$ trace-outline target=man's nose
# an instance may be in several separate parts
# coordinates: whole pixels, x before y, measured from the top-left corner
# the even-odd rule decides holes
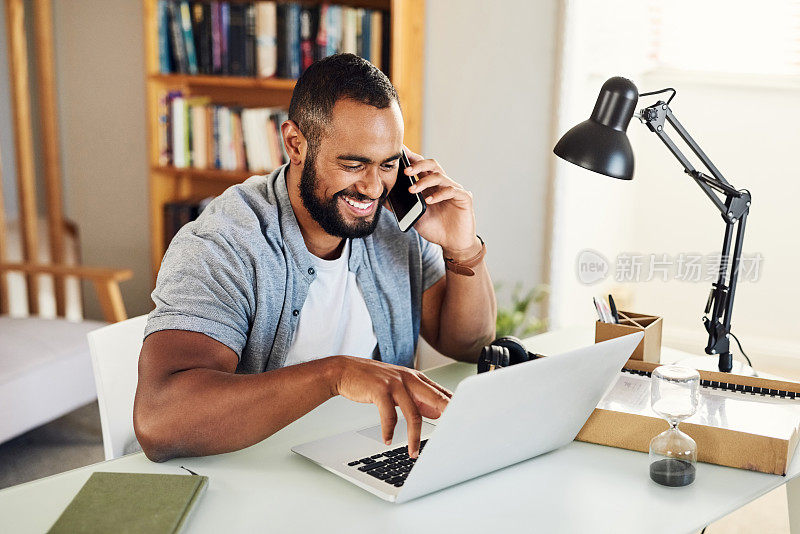
[[[360,181],[356,183],[356,188],[359,193],[373,199],[376,199],[380,197],[384,189],[384,185],[379,174],[377,166],[370,165]]]

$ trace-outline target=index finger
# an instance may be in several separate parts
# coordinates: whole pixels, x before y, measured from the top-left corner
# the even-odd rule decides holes
[[[394,395],[394,400],[400,408],[406,420],[407,431],[408,435],[408,453],[410,457],[415,458],[418,456],[420,443],[422,419],[416,405],[409,394],[404,387],[398,387]]]
[[[413,163],[423,160],[424,158],[423,156],[412,151],[405,145],[403,145],[403,148],[410,162]]]

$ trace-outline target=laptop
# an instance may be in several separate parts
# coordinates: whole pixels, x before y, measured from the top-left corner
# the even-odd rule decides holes
[[[385,500],[399,503],[408,501],[537,456],[566,445],[574,439],[600,400],[615,382],[621,369],[643,337],[643,333],[638,332],[558,355],[546,357],[468,377],[459,383],[444,413],[435,422],[423,421],[421,449],[418,459],[408,457],[405,420],[400,419],[394,433],[393,444],[386,446],[382,440],[380,424],[292,447],[292,451],[307,458],[339,476]]]

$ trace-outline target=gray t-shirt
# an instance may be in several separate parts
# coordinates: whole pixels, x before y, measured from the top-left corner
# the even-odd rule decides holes
[[[160,330],[177,329],[203,333],[231,348],[239,357],[237,373],[257,373],[282,367],[311,283],[316,275],[312,256],[306,247],[289,200],[283,166],[268,176],[255,176],[228,189],[208,205],[197,220],[184,226],[173,239],[163,259],[152,298],[156,306],[149,316],[144,336]],[[405,233],[399,230],[392,214],[381,206],[382,212],[376,232],[364,239],[352,239],[349,268],[355,275],[373,324],[380,360],[390,363],[412,367],[420,326],[422,293],[444,275],[444,263],[440,247],[427,241],[412,229]]]

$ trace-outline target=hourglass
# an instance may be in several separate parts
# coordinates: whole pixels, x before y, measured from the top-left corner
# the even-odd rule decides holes
[[[697,446],[692,438],[678,429],[678,424],[695,413],[698,405],[700,378],[699,373],[693,369],[670,365],[657,367],[652,373],[651,388],[651,409],[669,422],[670,428],[651,440],[649,454],[651,479],[662,485],[674,487],[686,486],[694,482],[696,471]]]

